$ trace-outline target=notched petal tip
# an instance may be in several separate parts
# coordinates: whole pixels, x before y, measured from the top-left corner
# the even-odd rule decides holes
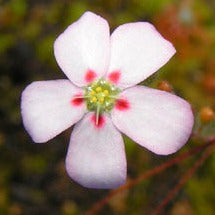
[[[110,65],[108,71],[107,78],[114,70],[120,70],[122,74],[117,84],[121,88],[128,88],[135,85],[144,80],[157,71],[165,64],[169,61],[170,58],[174,55],[176,51],[172,43],[165,39],[156,29],[152,24],[145,22],[137,22],[131,23],[124,24],[115,29],[111,36],[111,56]]]
[[[167,42],[168,45],[169,43],[169,47],[171,50],[172,55],[174,55],[176,52],[176,50],[173,44],[167,39],[158,31],[154,25],[148,22],[137,22],[137,24],[140,23],[138,24],[145,26],[143,27],[148,27],[151,31],[155,31],[153,32],[155,33],[159,36],[166,42]]]
[[[166,50],[169,56],[169,59],[166,61],[168,62],[171,57],[176,53],[176,50],[173,44],[162,35],[161,34],[156,28],[155,26],[150,23],[146,22],[143,23],[147,24],[155,33],[156,34],[161,38],[161,41],[162,39],[165,44],[166,42]]]

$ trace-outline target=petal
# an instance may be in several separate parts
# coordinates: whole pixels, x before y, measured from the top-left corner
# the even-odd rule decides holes
[[[136,23],[132,23],[126,24],[120,26],[115,30],[111,36],[111,54],[110,65],[107,76],[110,80],[122,88],[126,88],[135,85],[150,76],[166,63],[175,54],[175,49],[170,42],[164,39],[156,29],[151,24],[144,22],[140,22]],[[114,79],[117,73],[118,78]]]
[[[92,81],[95,77],[100,77],[107,71],[107,67],[109,63],[110,47],[110,39],[109,26],[106,20],[90,12],[86,12],[80,19],[68,27],[56,40],[54,44],[54,52],[57,62],[63,71],[71,81],[75,84],[79,86],[83,86]]]
[[[34,82],[31,84],[23,91],[21,99],[21,111],[24,125],[27,131],[28,131],[34,142],[42,143],[47,141],[51,139],[81,119],[86,109],[84,102],[77,102],[72,98],[76,95],[81,95],[83,90],[74,86],[70,81],[66,80],[54,80],[52,81],[42,81]]]
[[[184,100],[176,96],[166,92],[145,87],[138,86],[136,87],[130,88],[121,93],[122,101],[127,101],[127,105],[122,102],[116,105],[111,114],[113,122],[118,129],[142,146],[157,154],[165,155],[174,153],[186,143],[191,133],[193,125],[193,116],[190,105]]]
[[[67,171],[71,178],[80,184],[85,187],[92,188],[102,188],[106,189],[115,188],[119,186],[125,182],[126,176],[126,160],[125,156],[124,145],[122,137],[118,130],[114,127],[109,117],[105,116],[100,117],[100,121],[98,126],[95,125],[93,113],[89,113],[75,126],[71,136],[70,143],[66,159],[66,167]]]

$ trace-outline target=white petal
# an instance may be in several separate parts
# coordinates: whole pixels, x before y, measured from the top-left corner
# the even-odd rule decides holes
[[[101,121],[97,127],[93,119],[94,115],[93,113],[89,113],[75,126],[71,136],[70,143],[66,159],[66,165],[67,171],[71,178],[80,184],[85,187],[92,188],[101,188],[108,189],[117,187],[124,183],[126,178],[126,162],[123,139],[121,135],[118,131],[113,125],[109,117],[105,116],[102,116]]]
[[[90,12],[86,12],[80,19],[68,27],[56,40],[54,46],[54,53],[57,61],[62,70],[73,83],[79,86],[83,86],[92,81],[96,77],[100,77],[106,73],[109,62],[110,48],[110,39],[109,26],[105,19]]]
[[[175,49],[172,44],[163,38],[151,24],[144,22],[139,22],[137,23],[133,23],[125,24],[120,26],[115,30],[111,36],[111,56],[110,65],[107,76],[111,79],[122,88],[126,88],[135,85],[150,76],[166,63],[175,54]]]
[[[190,105],[184,100],[176,96],[166,92],[145,87],[138,86],[126,90],[121,93],[120,97],[129,104],[125,105],[121,104],[116,105],[112,112],[112,118],[113,122],[118,129],[138,143],[155,153],[164,155],[174,153],[186,143],[191,133],[193,125],[193,116]]]
[[[73,97],[76,95],[81,95],[83,90],[79,88],[74,86],[70,81],[66,80],[54,80],[52,81],[42,81],[34,82],[26,87],[22,94],[21,101],[21,109],[23,120],[24,125],[27,131],[28,131],[34,142],[39,142],[37,143],[45,142],[51,139],[81,119],[86,109],[84,102],[80,103],[74,103]]]

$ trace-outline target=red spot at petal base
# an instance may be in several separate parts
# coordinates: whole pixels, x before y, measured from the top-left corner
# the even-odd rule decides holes
[[[85,80],[87,83],[91,83],[97,76],[95,72],[92,70],[88,70],[85,75]]]
[[[71,101],[71,104],[74,106],[80,106],[84,101],[84,99],[83,98],[79,98],[77,97],[81,97],[84,95],[80,94],[77,94],[76,96],[75,94]]]
[[[118,110],[123,111],[125,111],[129,109],[130,107],[130,105],[128,101],[124,99],[118,99],[116,102],[115,106]]]
[[[98,124],[96,124],[96,116],[94,113],[91,118],[91,120],[93,124],[96,128],[102,128],[104,126],[105,122],[105,117],[101,115],[100,115],[98,120]]]
[[[111,81],[113,83],[117,84],[119,81],[121,74],[119,71],[115,71],[111,72],[108,76],[109,81]]]

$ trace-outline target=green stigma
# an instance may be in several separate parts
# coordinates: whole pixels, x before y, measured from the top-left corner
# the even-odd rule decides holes
[[[96,113],[96,118],[98,119],[100,113],[106,112],[110,112],[112,109],[115,103],[116,98],[120,91],[119,88],[115,87],[115,86],[108,82],[103,79],[100,79],[90,84],[86,87],[85,86],[85,91],[84,98],[86,102],[87,108],[90,111],[95,111]]]

